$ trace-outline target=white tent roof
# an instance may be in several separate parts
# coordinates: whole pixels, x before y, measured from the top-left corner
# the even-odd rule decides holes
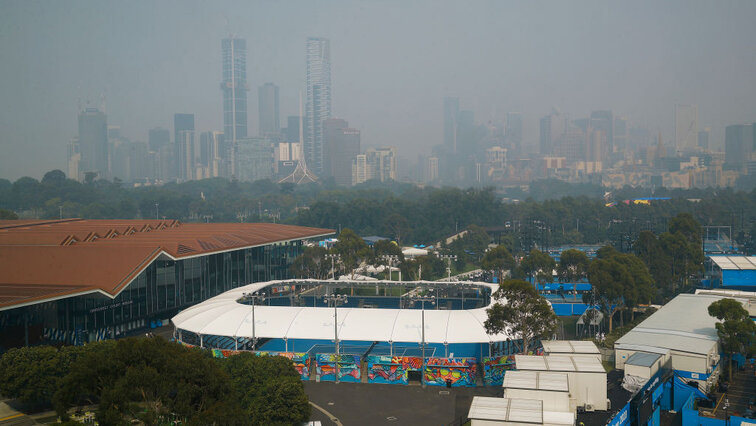
[[[228,291],[187,309],[171,319],[177,328],[199,334],[227,336],[252,337],[252,306],[238,303],[243,294],[258,291],[267,286],[291,283],[284,280],[252,284]],[[338,334],[340,340],[411,342],[422,342],[422,311],[417,309],[338,308]],[[255,320],[255,336],[261,338],[292,339],[312,339],[325,340],[334,338],[334,308],[316,307],[302,307],[257,305],[254,310]],[[473,343],[503,341],[514,336],[506,333],[488,336],[483,325],[487,315],[484,308],[464,310],[438,310],[426,309],[425,314],[425,341],[429,343]],[[493,293],[498,287],[494,284],[475,282],[460,283],[489,287]],[[417,285],[429,286],[440,285],[434,282],[417,282]]]

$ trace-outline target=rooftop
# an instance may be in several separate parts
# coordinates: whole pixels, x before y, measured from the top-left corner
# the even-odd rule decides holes
[[[562,353],[567,354],[600,354],[599,350],[593,342],[589,341],[584,341],[550,340],[545,340],[541,342],[545,353],[550,354],[558,354]]]
[[[559,354],[557,355],[537,356],[533,355],[515,355],[516,370],[537,371],[581,372],[586,372],[605,373],[603,366],[597,357],[589,356],[575,356]]]
[[[716,319],[708,314],[708,306],[712,303],[723,298],[722,296],[701,294],[680,294],[615,342],[615,348],[632,348],[646,346],[704,355],[709,353],[718,340],[717,332],[715,327]]]
[[[521,371],[513,370],[507,372],[504,377],[503,388],[510,389],[516,389],[539,390],[569,392],[568,378],[566,373],[538,371]]]
[[[0,221],[0,310],[81,294],[98,292],[113,298],[134,278],[153,261],[159,257],[172,260],[242,249],[274,243],[330,235],[333,230],[274,224],[183,224],[175,220],[96,220],[67,219],[46,221]]]
[[[640,352],[636,352],[625,361],[625,365],[631,365],[647,367],[651,367],[655,362],[661,358],[661,355],[657,354]]]
[[[567,412],[563,413],[559,412],[543,411],[543,403],[541,400],[527,399],[515,399],[474,396],[467,418],[477,420],[484,420],[498,422],[533,424],[574,425],[574,414]]]
[[[708,257],[722,270],[756,270],[756,256],[747,256],[725,255],[713,255]]]

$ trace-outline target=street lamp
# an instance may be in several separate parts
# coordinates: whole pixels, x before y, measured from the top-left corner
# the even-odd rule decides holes
[[[399,256],[397,255],[383,255],[382,258],[388,262],[389,270],[389,281],[393,280],[392,279],[392,272],[393,264],[399,260]],[[398,269],[399,274],[399,278],[398,281],[401,281],[401,269]]]
[[[456,261],[458,256],[454,255],[439,255],[438,257],[442,259],[445,259],[447,263],[447,268],[446,268],[448,279],[447,277],[447,281],[451,282],[451,268],[450,268],[452,260]]]
[[[325,294],[323,299],[324,303],[329,305],[333,302],[334,312],[335,352],[336,352],[335,363],[335,382],[339,384],[339,350],[338,327],[337,307],[341,304],[346,304],[348,301],[347,295]]]
[[[328,253],[324,256],[329,259],[330,257],[332,265],[331,272],[331,276],[332,280],[335,280],[335,270],[334,263],[336,260],[340,260],[340,255],[335,253]]]
[[[255,306],[258,301],[263,302],[266,298],[265,293],[253,292],[255,293],[243,293],[243,298],[246,300],[251,301],[252,309],[252,335],[253,341],[252,350],[255,351],[256,347],[257,340],[255,326]]]
[[[425,350],[426,345],[425,338],[424,313],[424,304],[426,301],[435,304],[436,302],[434,298],[430,296],[422,296],[418,294],[413,295],[409,295],[408,298],[410,303],[421,302],[421,329],[422,351],[422,360],[421,379],[421,383],[424,388],[425,386],[424,378],[426,365]]]

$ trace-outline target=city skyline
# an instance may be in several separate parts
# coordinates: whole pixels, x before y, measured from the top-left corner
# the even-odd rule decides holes
[[[317,6],[304,3],[213,7],[195,2],[180,26],[167,19],[176,4],[136,3],[131,10],[115,3],[3,3],[1,47],[8,59],[0,66],[0,139],[7,154],[0,162],[0,177],[13,179],[26,175],[38,177],[54,167],[65,171],[66,145],[77,134],[76,115],[87,106],[101,108],[112,124],[121,126],[123,137],[146,142],[149,129],[170,126],[172,115],[183,110],[196,114],[198,131],[222,130],[222,97],[218,92],[219,59],[218,41],[232,33],[248,41],[248,86],[254,88],[271,81],[281,88],[281,116],[296,115],[296,94],[304,88],[302,44],[311,35],[330,39],[335,62],[332,117],[343,117],[361,131],[364,146],[398,145],[402,157],[411,158],[443,143],[443,97],[460,97],[460,109],[474,111],[479,122],[502,121],[508,112],[521,112],[523,150],[538,151],[538,121],[555,105],[574,118],[609,109],[655,134],[660,130],[666,143],[674,140],[673,106],[677,104],[698,104],[699,128],[710,128],[710,146],[723,150],[726,125],[754,122],[756,91],[750,79],[756,66],[747,41],[754,38],[754,29],[745,24],[756,8],[752,2],[733,2],[722,5],[642,2],[634,6],[584,2],[568,5],[550,2],[543,5],[480,3],[470,8],[441,2],[438,17],[430,18],[422,12],[430,3],[399,6],[400,16],[371,3],[327,2]],[[249,134],[258,134],[257,101],[248,103]],[[601,60],[582,65],[572,59],[595,57],[597,51],[603,52]],[[395,30],[385,34],[383,24],[390,21]],[[43,118],[32,125],[28,118],[36,114]],[[236,8],[238,12],[231,16],[222,12]]]

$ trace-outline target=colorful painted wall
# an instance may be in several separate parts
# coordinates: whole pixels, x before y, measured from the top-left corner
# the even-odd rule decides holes
[[[426,367],[423,377],[424,382],[429,385],[446,386],[449,379],[452,387],[468,386],[472,387],[476,386],[477,359],[473,358],[427,358]]]
[[[310,372],[310,363],[311,361],[308,353],[294,352],[256,351],[252,353],[258,356],[281,356],[289,359],[299,374],[302,380],[309,380]],[[214,358],[226,358],[246,351],[241,351],[218,349],[210,349]],[[197,347],[195,346],[181,342],[185,347]]]
[[[484,385],[489,386],[501,386],[503,383],[504,376],[507,370],[511,370],[515,368],[515,355],[506,355],[499,357],[484,357],[483,360],[484,378],[483,376]]]
[[[361,378],[360,359],[360,355],[349,355],[323,354],[318,354],[316,360],[316,371],[321,381],[335,381],[335,372],[337,359],[339,368],[339,380],[345,382],[360,382]]]
[[[399,384],[408,384],[408,371],[419,371],[422,367],[422,361],[420,357],[382,356],[373,355],[367,357],[368,369],[368,383]]]

